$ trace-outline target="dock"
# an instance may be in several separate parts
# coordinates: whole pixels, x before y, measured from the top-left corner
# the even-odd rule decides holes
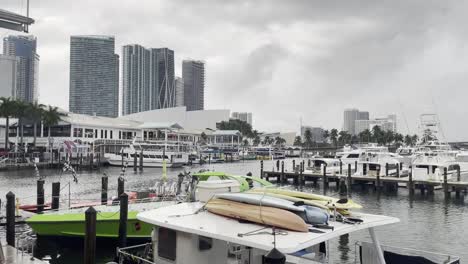
[[[346,183],[348,187],[359,185],[363,187],[371,185],[377,190],[396,192],[399,187],[406,187],[411,195],[418,189],[423,194],[434,194],[434,191],[439,189],[443,191],[446,198],[450,198],[451,193],[455,193],[456,197],[461,197],[459,195],[468,193],[468,182],[461,181],[459,176],[454,180],[447,180],[446,173],[443,181],[425,180],[413,180],[411,172],[407,175],[356,175],[356,170],[350,166],[341,168],[341,173],[327,173],[325,168],[322,172],[306,173],[304,169],[304,161],[300,162],[297,167],[293,160],[293,171],[285,171],[283,161],[276,171],[263,171],[263,162],[261,161],[260,177],[268,181],[280,184],[292,184],[296,186],[303,186],[308,182],[313,182],[315,185],[321,182],[325,190],[329,187],[330,183],[335,183],[337,188],[341,182]],[[348,188],[350,192],[352,189]]]
[[[44,264],[49,263],[33,257],[32,255],[26,252],[17,249],[8,245],[3,245],[2,247],[1,245],[0,256],[0,263],[11,264]],[[4,257],[3,261],[5,262],[2,262],[2,256]]]

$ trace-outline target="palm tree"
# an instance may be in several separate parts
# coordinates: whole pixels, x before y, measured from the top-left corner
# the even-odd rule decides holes
[[[310,148],[312,145],[312,140],[313,142],[312,137],[313,137],[312,133],[310,129],[306,129],[304,133],[305,142],[304,140],[304,142],[307,148]]]
[[[18,122],[20,134],[20,142],[21,146],[23,144],[24,132],[24,123],[26,116],[27,118],[28,110],[28,104],[21,100],[16,100],[14,101],[15,107],[15,117],[18,118]]]
[[[249,141],[246,139],[244,139],[243,142],[243,146],[245,147],[249,146]]]
[[[413,135],[412,137],[411,135],[411,144],[412,146],[416,145],[419,138],[417,135]]]
[[[351,139],[351,135],[346,131],[340,131],[338,135],[339,135],[338,140],[338,142],[341,142],[339,143],[343,145],[349,143],[350,143]]]
[[[6,119],[5,140],[5,150],[9,150],[9,127],[10,129],[9,123],[9,119],[15,115],[16,105],[14,100],[13,100],[9,97],[0,97],[0,116],[4,117]]]
[[[406,135],[404,139],[405,145],[407,146],[411,146],[412,144],[412,137],[410,135]]]
[[[358,136],[359,136],[360,142],[365,142],[367,143],[371,141],[372,134],[370,130],[368,129],[365,130],[361,132],[360,132]]]
[[[50,142],[50,132],[51,126],[58,124],[61,119],[62,118],[60,117],[65,115],[59,112],[57,107],[54,107],[49,105],[44,111],[42,117],[44,125],[47,126],[48,130],[48,142]]]
[[[41,104],[39,104],[36,100],[34,103],[30,103],[28,106],[27,111],[27,116],[32,120],[33,124],[33,135],[34,139],[33,140],[33,144],[34,148],[36,147],[37,133],[37,123],[41,121],[44,110],[45,105]]]
[[[330,132],[328,130],[324,130],[322,135],[324,139],[325,142],[327,142],[327,140],[330,136]]]
[[[276,146],[280,146],[284,145],[285,142],[286,144],[286,140],[283,138],[279,136],[278,135],[275,139],[275,144]]]
[[[377,126],[377,125],[372,128],[372,134],[373,138],[376,142],[377,143],[383,143],[384,139],[383,131],[381,130],[380,126]]]
[[[302,140],[301,136],[296,136],[293,144],[295,146],[301,146],[302,144]]]
[[[338,132],[338,130],[337,129],[332,129],[330,132],[330,138],[333,143],[336,149],[337,146]]]
[[[258,146],[259,145],[261,141],[259,135],[258,134],[254,137],[253,141],[253,145],[255,146]]]

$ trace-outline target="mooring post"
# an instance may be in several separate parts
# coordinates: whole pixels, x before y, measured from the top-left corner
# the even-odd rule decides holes
[[[311,165],[311,161],[312,160],[308,159],[308,167],[312,166]]]
[[[328,188],[327,172],[327,166],[328,165],[324,164],[323,169],[323,184],[324,188]]]
[[[376,190],[379,191],[380,191],[381,182],[380,177],[380,167],[378,171],[377,169],[376,182]]]
[[[276,171],[280,171],[280,162],[278,159],[276,162],[276,169],[277,167]]]
[[[363,163],[363,176],[366,176],[367,174],[367,164],[365,163]]]
[[[127,243],[127,230],[128,210],[128,196],[125,192],[119,196],[120,201],[120,208],[119,229],[119,247],[121,248],[126,247]]]
[[[84,252],[84,264],[95,264],[96,252],[96,215],[97,213],[95,209],[91,206],[85,212],[85,229]]]
[[[59,209],[60,197],[60,182],[53,182],[52,185],[52,206],[51,204],[52,210],[57,210]]]
[[[349,193],[351,190],[352,181],[351,174],[351,164],[348,164],[348,173],[347,177],[348,187]]]
[[[389,165],[387,162],[385,165],[385,176],[389,176]]]
[[[358,164],[357,163],[359,162],[355,161],[355,167],[354,165],[355,169],[354,167],[354,172],[357,172],[357,166]]]
[[[6,209],[6,236],[7,244],[13,247],[15,247],[15,195],[11,191],[7,193],[6,198],[7,202]]]
[[[80,159],[79,163],[80,161],[79,166],[81,170],[83,163],[83,155],[84,154],[80,153]]]
[[[263,179],[263,160],[261,160],[260,163],[260,178]]]
[[[143,171],[143,164],[144,160],[142,159],[144,159],[143,155],[143,151],[140,152],[140,158],[139,156],[140,160],[139,169],[141,171]]]
[[[444,183],[443,185],[444,191],[444,195],[446,199],[450,198],[449,187],[448,189],[447,174],[447,167],[445,167],[444,170],[443,179]]]
[[[398,179],[400,176],[400,168],[401,164],[402,163],[398,164],[396,170],[396,175]]]
[[[285,181],[284,166],[284,161],[281,161],[281,171],[280,182],[282,185]]]
[[[108,178],[107,176],[103,176],[102,179],[101,197],[101,203],[102,205],[106,205],[107,204],[108,196]]]
[[[118,180],[118,192],[117,194],[119,198],[124,192],[124,179],[123,177],[119,177]]]
[[[296,170],[295,164],[295,160],[293,158],[292,165],[292,171],[295,172]]]
[[[342,166],[343,168],[343,164],[340,158],[340,175],[344,174],[343,173],[343,172],[342,168],[343,170]]]
[[[44,180],[37,180],[37,198],[36,211],[37,213],[41,213],[43,211],[44,205]]]
[[[303,187],[304,185],[304,181],[305,183],[304,178],[303,172],[304,170],[304,165],[305,161],[302,161],[301,164],[301,168],[299,174],[300,172],[299,177],[299,183],[300,187]]]
[[[136,152],[133,157],[134,158],[133,161],[133,168],[134,172],[137,172],[138,168],[138,158]]]
[[[457,182],[460,182],[461,178],[461,174],[460,167],[457,167]],[[457,198],[461,197],[460,196],[460,188],[455,188],[456,199]]]
[[[93,169],[94,165],[94,153],[90,153],[89,156],[89,163],[90,169]]]
[[[413,177],[412,168],[410,167],[409,175],[408,179],[409,178],[408,184],[409,194],[412,195],[414,194],[414,188]]]

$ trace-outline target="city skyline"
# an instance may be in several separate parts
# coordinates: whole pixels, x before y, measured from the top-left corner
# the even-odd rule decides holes
[[[182,77],[184,84],[184,104],[187,108],[188,111],[200,110],[204,110],[205,102],[205,64],[203,61],[195,60],[184,60],[182,64]]]
[[[358,106],[380,116],[394,111],[400,118],[398,126],[405,133],[416,133],[419,114],[433,112],[439,114],[447,139],[468,139],[462,131],[468,129],[468,124],[458,124],[465,116],[463,96],[452,96],[460,93],[464,95],[467,66],[466,40],[459,22],[467,8],[460,3],[434,4],[417,1],[412,5],[401,1],[401,5],[384,4],[384,8],[371,1],[351,2],[344,4],[297,1],[292,3],[255,1],[247,1],[250,9],[260,10],[255,13],[242,13],[244,7],[218,1],[201,1],[197,5],[177,0],[158,3],[143,0],[138,5],[122,2],[101,1],[97,3],[79,2],[71,9],[62,1],[31,2],[31,15],[37,20],[30,32],[39,40],[38,52],[41,56],[40,79],[41,102],[67,108],[68,92],[63,88],[68,86],[68,37],[75,34],[110,34],[116,36],[116,47],[135,42],[147,47],[169,47],[176,51],[175,65],[180,65],[182,60],[190,57],[205,60],[210,67],[207,79],[206,108],[242,110],[255,113],[258,130],[279,130],[293,123],[297,127],[302,116],[304,123],[340,128],[343,108]],[[22,6],[15,1],[7,0],[3,8],[18,12]],[[82,16],[89,10],[95,10],[95,16]],[[118,20],[113,23],[98,23],[104,21],[112,21],[117,15]],[[175,75],[181,76],[181,69],[175,68]],[[12,32],[1,30],[2,37]],[[310,32],[306,38],[301,32]]]

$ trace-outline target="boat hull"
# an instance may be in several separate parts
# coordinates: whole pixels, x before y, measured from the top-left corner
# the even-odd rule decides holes
[[[28,225],[40,236],[80,237],[84,237],[85,227],[85,213],[75,213],[73,214],[56,215],[54,214],[49,215],[45,214],[41,215],[36,215],[27,220]],[[96,237],[103,238],[118,238],[119,222],[119,213],[111,212],[100,212],[97,214],[96,229]],[[130,211],[128,214],[127,231],[127,237],[137,239],[150,238],[152,229],[151,225],[145,223],[136,219],[137,211]]]
[[[158,161],[150,162],[152,161],[144,161],[143,163],[143,167],[150,167],[157,168],[161,168],[163,167],[163,163]],[[110,166],[116,166],[121,167],[122,165],[122,161],[120,160],[107,159],[109,160],[107,161]],[[183,163],[174,163],[166,162],[166,167],[169,168],[176,168],[181,167],[185,164]],[[128,167],[133,167],[133,162],[128,162],[127,168]],[[139,160],[138,163],[139,165]]]

